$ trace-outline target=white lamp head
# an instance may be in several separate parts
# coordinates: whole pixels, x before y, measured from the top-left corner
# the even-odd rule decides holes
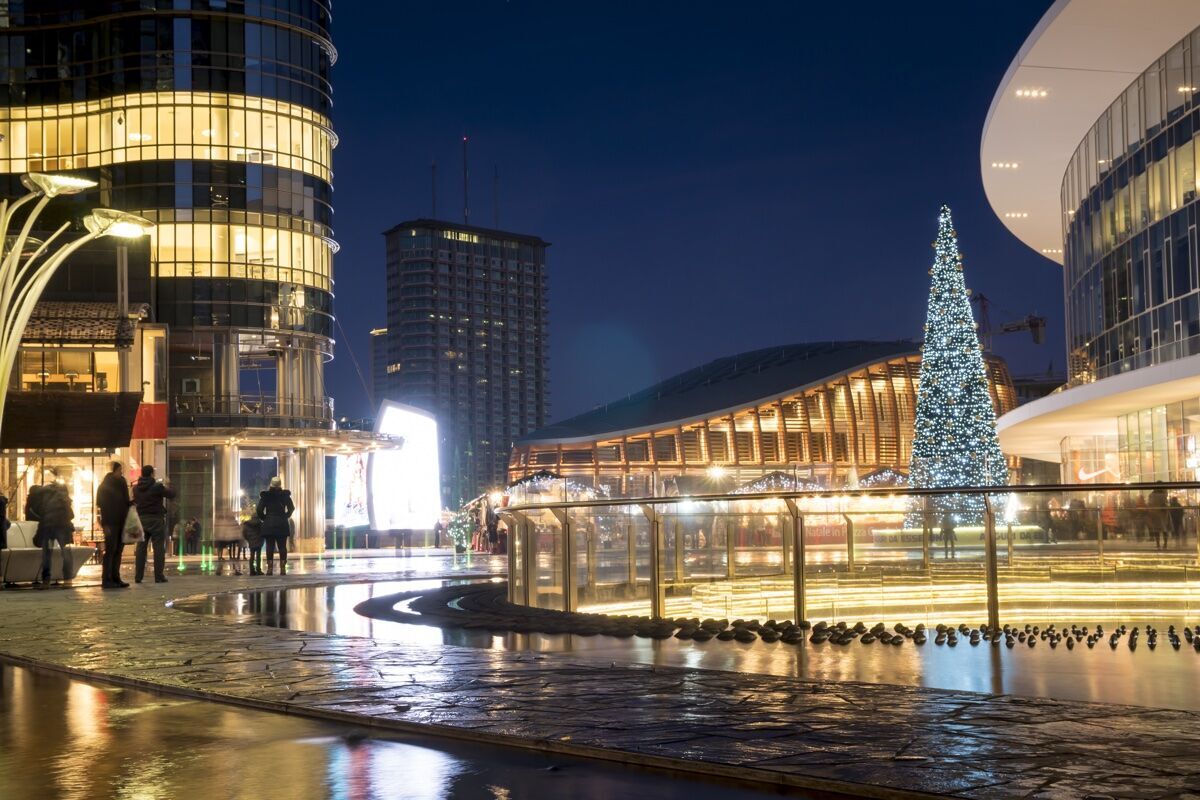
[[[62,195],[71,195],[76,194],[98,186],[96,182],[74,176],[38,173],[29,173],[22,175],[21,180],[23,186],[32,192],[44,194],[47,198],[52,198]]]
[[[85,227],[89,232],[102,236],[112,236],[125,239],[136,239],[148,235],[155,227],[154,223],[140,216],[112,209],[99,208],[92,211],[90,215],[84,218],[83,223]]]

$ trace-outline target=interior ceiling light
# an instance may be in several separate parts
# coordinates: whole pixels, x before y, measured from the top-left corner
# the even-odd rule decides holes
[[[1195,86],[1186,86],[1179,86],[1177,90],[1179,93],[1184,94],[1194,93],[1197,90]]]
[[[1023,219],[1029,217],[1029,212],[1006,212],[1004,215],[1005,218],[1012,219]]]
[[[991,162],[991,167],[995,169],[1001,169],[1014,170],[1019,168],[1019,162]]]
[[[1015,90],[1015,94],[1018,98],[1029,99],[1040,99],[1048,96],[1048,90],[1038,87],[1032,88],[1023,88]]]
[[[1062,254],[1063,250],[1060,248],[1041,248],[1041,253],[1049,255]]]

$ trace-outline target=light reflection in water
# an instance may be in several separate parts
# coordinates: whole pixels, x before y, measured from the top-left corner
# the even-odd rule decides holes
[[[660,800],[755,800],[774,795],[619,768],[612,765],[504,748],[401,736],[364,738],[352,727],[192,700],[176,700],[146,692],[87,684],[58,674],[38,673],[0,663],[0,798],[67,798],[83,800],[174,800],[178,798],[217,798],[233,800],[437,800],[441,798],[654,798]]]
[[[899,684],[968,691],[1200,710],[1200,655],[1187,648],[1174,652],[1163,637],[1153,653],[1143,643],[1132,653],[1124,642],[1113,651],[1105,640],[1089,651],[1082,642],[1071,652],[1062,644],[1055,650],[1040,640],[1033,650],[1022,644],[1012,650],[983,644],[973,647],[963,638],[957,647],[905,644],[899,647],[853,643],[847,646],[719,642],[696,643],[690,641],[509,633],[497,634],[366,619],[352,610],[362,600],[442,585],[442,581],[424,580],[314,587],[244,593],[245,610],[240,621],[311,631],[359,636],[431,646],[456,645],[490,649],[565,652],[602,663],[630,662],[799,677],[804,679]],[[179,604],[180,609],[230,615],[239,602],[238,595],[219,595],[198,605]],[[406,681],[417,665],[387,679]]]

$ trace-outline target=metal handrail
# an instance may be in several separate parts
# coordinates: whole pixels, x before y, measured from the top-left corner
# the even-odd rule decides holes
[[[986,487],[952,487],[934,488],[878,487],[855,489],[786,491],[734,494],[727,493],[684,495],[668,497],[659,496],[547,502],[519,504],[498,509],[498,513],[611,506],[622,505],[650,506],[690,502],[748,501],[778,499],[829,499],[867,497],[977,495],[983,496],[1098,492],[1165,490],[1200,490],[1200,481],[1145,482],[1141,483],[1065,484],[1014,485]]]

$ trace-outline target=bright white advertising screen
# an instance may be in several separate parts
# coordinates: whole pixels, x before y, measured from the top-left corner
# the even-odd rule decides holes
[[[368,453],[356,453],[337,456],[336,460],[334,521],[337,526],[352,527],[369,525],[368,490]]]
[[[384,401],[376,418],[375,432],[399,438],[402,442],[400,448],[373,452],[370,456],[368,473],[370,523],[373,530],[431,530],[439,520],[441,508],[437,424],[435,418],[427,412],[391,401]]]

